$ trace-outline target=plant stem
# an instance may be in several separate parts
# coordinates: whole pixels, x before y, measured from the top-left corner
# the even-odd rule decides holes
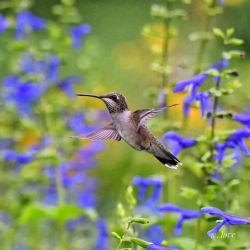
[[[208,41],[209,40],[205,37],[201,39],[199,45],[198,44],[198,49],[196,57],[195,65],[194,70],[194,75],[200,72],[201,71],[201,67],[205,53],[207,47]],[[205,18],[203,32],[205,34],[209,32],[211,23],[212,21],[212,17],[207,12],[207,16],[206,14]],[[212,6],[207,6],[208,8],[210,7],[214,7],[216,3],[214,0],[211,5]]]
[[[219,96],[216,95],[216,92],[220,90],[220,77],[218,77],[216,83],[215,91],[215,95],[213,103],[212,115],[211,122],[211,143],[212,141],[211,148],[211,156],[212,158],[214,148],[215,146],[213,142],[214,140],[215,134],[216,122],[216,118],[217,110],[219,102]]]
[[[162,53],[161,62],[162,69],[161,78],[161,86],[163,89],[167,87],[168,85],[168,74],[165,70],[169,63],[169,39],[168,35],[170,24],[170,19],[166,18],[163,23],[164,24],[163,41]]]
[[[65,204],[65,192],[62,181],[62,174],[60,170],[60,165],[58,165],[55,170],[56,173],[55,178],[55,182],[58,195],[58,206]],[[67,248],[67,232],[65,229],[65,225],[60,223],[58,223],[59,242],[59,250],[66,250]],[[42,107],[44,114],[44,126],[49,135],[51,135],[53,134],[51,130],[52,127],[53,129],[53,124],[50,119],[50,116],[47,104],[43,101],[41,101],[42,103]],[[58,143],[56,142],[54,142],[54,146],[56,147],[56,150],[58,150]]]
[[[202,217],[198,218],[196,226],[196,238],[194,250],[197,250],[199,245],[200,235],[200,231],[202,219],[200,218]]]
[[[163,38],[162,51],[160,61],[161,72],[160,75],[160,91],[161,89],[164,93],[164,102],[159,104],[161,105],[159,106],[166,106],[168,102],[167,103],[168,92],[169,74],[168,70],[169,62],[169,31],[171,19],[168,17],[167,17],[163,19]],[[168,0],[166,0],[165,6],[167,10],[168,8],[169,10],[169,4]],[[167,108],[165,112],[165,116],[167,113]]]
[[[116,250],[119,250],[123,242],[123,241],[127,234],[131,224],[129,220],[126,227],[126,228],[121,238],[117,247],[116,246]]]

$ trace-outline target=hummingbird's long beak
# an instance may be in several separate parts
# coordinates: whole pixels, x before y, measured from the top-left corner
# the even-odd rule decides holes
[[[77,94],[77,96],[84,96],[97,98],[102,99],[103,97],[104,96],[100,96],[92,94]]]

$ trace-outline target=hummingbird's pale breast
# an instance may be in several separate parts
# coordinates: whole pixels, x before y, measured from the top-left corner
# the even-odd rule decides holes
[[[122,139],[128,143],[129,145],[138,150],[142,150],[143,148],[141,145],[139,135],[137,131],[137,125],[136,121],[133,120],[132,113],[130,110],[126,110],[124,111],[119,113],[115,113],[111,114],[112,119],[115,127]]]

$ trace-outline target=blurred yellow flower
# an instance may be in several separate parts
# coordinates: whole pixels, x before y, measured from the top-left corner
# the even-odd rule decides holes
[[[20,145],[24,147],[29,147],[29,146],[38,144],[40,141],[41,137],[40,133],[36,130],[35,129],[31,129],[26,131],[22,134],[22,136],[20,140]]]

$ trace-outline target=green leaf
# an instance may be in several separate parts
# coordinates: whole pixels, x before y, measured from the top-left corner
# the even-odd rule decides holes
[[[217,194],[217,188],[218,190],[217,186],[213,185],[208,185],[210,186],[206,186],[205,197],[207,201],[213,200],[216,196]]]
[[[169,244],[173,244],[178,246],[178,248],[185,249],[195,249],[196,247],[195,248],[196,243],[194,239],[190,238],[182,237],[177,237],[179,238],[174,238],[169,240]],[[200,249],[199,247],[198,249]]]
[[[218,70],[214,69],[209,69],[204,72],[208,74],[208,75],[215,76],[219,76],[220,74],[220,72]]]
[[[211,153],[212,152],[208,151],[201,157],[201,161],[204,162],[208,161],[211,157]]]
[[[170,16],[173,18],[183,18],[187,17],[187,14],[185,10],[181,9],[176,9],[170,12]]]
[[[228,40],[227,43],[227,44],[237,46],[241,45],[245,42],[241,39],[236,38],[232,38]]]
[[[223,8],[220,6],[215,6],[217,7],[209,8],[207,10],[207,14],[210,16],[214,16],[222,13],[223,12]]]
[[[189,40],[193,42],[201,40],[211,40],[211,34],[207,32],[194,32],[190,34],[188,38],[189,38]]]
[[[150,242],[148,242],[139,238],[133,237],[131,238],[131,242],[135,243],[135,244],[144,248],[144,249],[148,249],[148,244],[149,246]]]
[[[20,224],[35,224],[40,223],[40,221],[44,219],[49,217],[49,209],[45,207],[38,204],[31,204],[27,206],[22,210],[21,215],[18,220]]]
[[[234,34],[235,30],[234,28],[230,28],[226,30],[226,35],[228,38],[232,36]]]
[[[61,2],[65,5],[69,6],[73,6],[75,4],[75,0],[61,0]]]
[[[135,223],[144,224],[148,224],[149,222],[149,220],[145,218],[139,217],[134,217],[130,219],[130,223]]]
[[[117,214],[120,218],[124,218],[126,213],[125,214],[125,210],[122,204],[122,203],[119,202],[117,205]]]
[[[195,199],[199,196],[199,192],[195,189],[187,187],[181,187],[181,191],[180,195],[185,198],[188,199]]]
[[[235,162],[235,161],[232,156],[233,155],[226,155],[228,156],[224,157],[222,164],[223,168],[231,168],[232,166]]]
[[[60,205],[56,207],[53,208],[50,213],[51,218],[55,219],[57,221],[62,224],[68,221],[69,220],[74,219],[82,215],[85,215],[85,211],[81,208],[75,205],[67,204],[69,205]]]
[[[217,28],[213,28],[213,31],[214,35],[218,37],[223,39],[224,40],[225,39],[225,35],[221,29]]]
[[[185,4],[191,4],[191,0],[183,0],[181,1]]]
[[[237,79],[233,81],[232,81],[227,84],[227,89],[235,90],[241,87],[242,85],[242,83]]]
[[[112,236],[113,236],[118,239],[121,240],[121,239],[120,235],[115,232],[111,232]]]
[[[222,241],[213,241],[210,246],[212,250],[227,250],[228,248],[226,243]],[[215,237],[216,239],[216,236]]]
[[[151,26],[149,25],[145,25],[143,28],[143,35],[153,37],[160,37],[160,33]]]
[[[126,200],[132,209],[136,204],[136,200],[133,193],[133,187],[131,186],[129,186],[126,191]]]
[[[234,179],[232,180],[228,183],[228,187],[231,187],[229,188],[237,186],[240,184],[240,180],[238,179]]]
[[[151,8],[151,15],[154,17],[159,17],[164,19],[168,17],[168,12],[165,6],[164,5],[154,4],[153,4]]]
[[[244,51],[236,50],[230,50],[232,51],[225,52],[224,51],[222,55],[224,59],[228,59],[229,60],[233,58],[240,58],[245,57],[245,53],[246,54]]]

